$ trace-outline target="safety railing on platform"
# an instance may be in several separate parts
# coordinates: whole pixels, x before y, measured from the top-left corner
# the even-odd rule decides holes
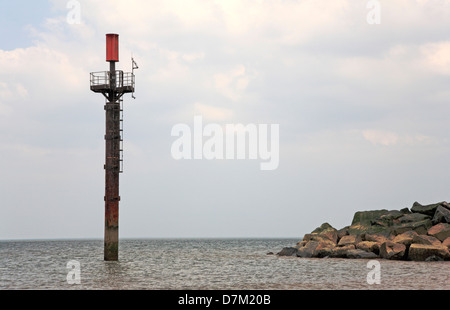
[[[110,71],[102,71],[100,72],[94,72],[90,73],[90,84],[91,88],[100,88],[111,89],[111,76]],[[124,73],[124,72],[118,69],[115,73],[115,89],[134,89],[135,83],[135,77],[133,73],[129,72]]]

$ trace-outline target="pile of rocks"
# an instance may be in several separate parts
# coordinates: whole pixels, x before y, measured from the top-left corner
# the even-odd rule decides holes
[[[415,201],[411,209],[406,208],[398,211],[379,210],[356,212],[351,225],[338,230],[325,223],[304,237],[295,247],[288,247],[281,250],[277,255],[282,256],[294,256],[306,258],[314,257],[319,258],[377,258],[420,261],[450,260],[450,204],[444,202],[428,205],[422,205]]]

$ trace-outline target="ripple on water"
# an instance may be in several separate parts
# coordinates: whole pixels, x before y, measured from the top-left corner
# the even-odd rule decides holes
[[[295,240],[277,239],[231,239],[177,240],[122,240],[120,244],[120,260],[116,262],[103,262],[103,242],[98,240],[42,241],[3,241],[0,248],[0,289],[180,289],[213,289],[217,290],[230,289],[266,289],[289,290],[315,289],[324,290],[349,289],[417,289],[446,290],[450,289],[450,262],[412,262],[379,260],[381,267],[381,285],[368,285],[367,280],[368,269],[366,260],[330,259],[302,259],[294,257],[279,257],[275,255],[265,255],[270,251],[275,252],[289,244],[295,244]],[[73,286],[69,285],[66,279],[68,271],[66,265],[69,260],[78,260],[81,265],[81,285]]]

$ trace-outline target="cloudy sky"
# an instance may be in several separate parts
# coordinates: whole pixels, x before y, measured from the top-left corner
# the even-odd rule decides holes
[[[0,239],[85,238],[102,238],[104,218],[104,99],[89,90],[89,72],[109,70],[105,58],[105,33],[120,34],[120,61],[117,69],[131,72],[131,55],[137,62],[135,100],[125,95],[125,173],[121,175],[120,238],[201,237],[301,237],[326,221],[338,229],[350,224],[355,211],[411,207],[415,200],[424,204],[449,200],[450,186],[450,0],[380,0],[381,14],[380,24],[369,24],[367,16],[373,13],[366,0],[181,0],[79,1],[79,23],[73,23],[73,2],[62,0],[43,1],[5,0],[0,3]],[[202,115],[204,123],[225,124],[279,124],[279,169],[261,172],[259,160],[173,160],[171,128],[180,122],[192,127],[195,115]]]

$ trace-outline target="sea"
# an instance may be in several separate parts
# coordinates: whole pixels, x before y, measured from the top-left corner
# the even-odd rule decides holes
[[[122,239],[119,244],[119,260],[115,262],[106,262],[103,258],[103,240],[24,240],[0,241],[0,290],[450,290],[450,261],[425,262],[397,261],[380,259],[375,262],[363,259],[311,258],[283,257],[275,255],[284,247],[295,246],[298,240],[292,239]],[[375,282],[374,271],[379,276]]]

